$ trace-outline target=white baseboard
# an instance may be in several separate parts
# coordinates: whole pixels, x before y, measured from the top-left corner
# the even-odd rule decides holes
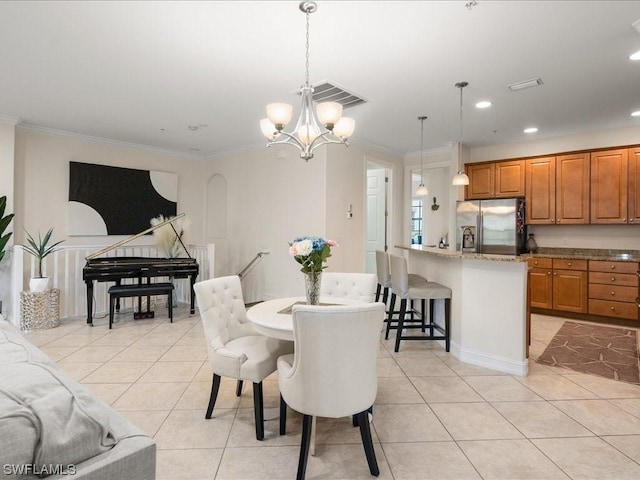
[[[528,372],[528,363],[527,358],[522,362],[467,350],[463,350],[455,343],[451,341],[451,351],[460,361],[474,365],[495,370],[506,373],[519,376],[527,376]]]

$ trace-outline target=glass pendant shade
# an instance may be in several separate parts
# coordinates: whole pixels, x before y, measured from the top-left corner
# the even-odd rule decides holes
[[[278,137],[279,135],[274,124],[267,118],[265,118],[260,121],[260,125],[262,133],[268,140],[272,140]]]
[[[341,104],[334,102],[324,102],[317,105],[317,115],[320,122],[325,127],[330,130],[333,129],[334,125],[339,121],[342,115],[342,110],[343,108]]]
[[[279,127],[278,129],[281,129],[288,124],[291,120],[293,110],[292,106],[284,103],[271,103],[266,106],[266,110],[268,119],[274,126]]]
[[[415,192],[415,196],[424,196],[428,195],[428,190],[424,184],[422,182],[417,188]]]
[[[343,117],[334,125],[333,132],[338,138],[345,139],[349,137],[354,133],[355,127],[355,119],[348,117]]]
[[[458,173],[453,177],[452,181],[452,185],[455,186],[460,186],[469,185],[469,179],[467,175],[462,171],[458,171]]]

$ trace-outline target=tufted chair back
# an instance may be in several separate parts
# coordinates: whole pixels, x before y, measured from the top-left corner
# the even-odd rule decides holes
[[[194,286],[199,310],[204,329],[210,361],[214,370],[223,375],[237,376],[235,366],[232,372],[228,372],[226,368],[219,368],[223,365],[233,363],[224,348],[226,344],[241,337],[260,334],[253,329],[252,323],[247,319],[240,280],[238,275],[230,276],[215,278],[196,283]],[[242,363],[242,358],[237,359]]]
[[[320,295],[322,297],[346,298],[358,300],[365,302],[372,302],[374,301],[377,282],[377,278],[375,274],[371,273],[352,273],[330,272],[323,272],[321,280]]]

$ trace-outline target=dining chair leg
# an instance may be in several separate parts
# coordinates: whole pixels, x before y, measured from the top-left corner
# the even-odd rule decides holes
[[[385,340],[387,340],[389,336],[389,332],[391,328],[391,326],[394,310],[396,297],[395,293],[392,292],[390,302],[388,315],[385,336]]]
[[[211,418],[215,403],[217,398],[218,392],[220,385],[221,377],[214,373],[212,380],[212,385],[209,402],[207,410],[205,417],[207,420]]]
[[[385,305],[386,307],[388,299],[389,295],[389,287],[384,287],[382,297],[382,303],[386,304]]]
[[[425,299],[421,299],[421,315],[422,319],[421,326],[421,330],[424,334],[426,331],[426,318],[427,314],[426,309],[426,301]],[[433,337],[433,332],[432,335]]]
[[[375,302],[377,302],[379,301],[382,287],[383,286],[379,283],[378,282],[376,289],[375,298]]]
[[[371,474],[375,476],[379,476],[379,470],[375,454],[368,417],[369,410],[366,410],[357,414],[360,431],[367,461]]]
[[[402,338],[402,333],[404,326],[404,319],[407,306],[407,299],[402,297],[400,307],[399,314],[396,339],[395,343],[394,352],[398,352],[399,350],[400,342]]]
[[[263,395],[262,382],[256,383],[254,381],[253,386],[254,408],[254,412],[256,431],[256,436],[257,440],[262,441],[264,438],[264,427],[263,404]]]
[[[313,416],[309,415],[303,415],[303,426],[299,461],[296,480],[304,480],[305,476],[311,440],[311,433]]]
[[[280,435],[285,435],[286,433],[286,423],[287,407],[286,403],[283,398],[281,394],[280,397]]]
[[[243,380],[238,380],[237,383],[236,392],[236,396],[239,397],[241,396],[243,387]]]

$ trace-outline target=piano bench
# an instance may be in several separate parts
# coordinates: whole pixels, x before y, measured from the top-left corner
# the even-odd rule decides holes
[[[173,293],[174,287],[172,283],[166,282],[160,283],[138,284],[115,285],[108,289],[110,299],[109,316],[109,329],[112,329],[116,299],[124,297],[137,297],[161,295],[167,295],[168,299],[167,302],[169,313],[170,322],[173,323]]]

